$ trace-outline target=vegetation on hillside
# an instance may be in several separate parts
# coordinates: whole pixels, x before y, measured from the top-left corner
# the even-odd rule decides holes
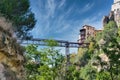
[[[88,48],[79,48],[78,53],[79,54],[70,54],[70,65],[66,67],[66,56],[62,55],[59,50],[57,50],[53,47],[59,44],[53,40],[45,41],[48,45],[49,47],[38,50],[39,48],[38,46],[34,45],[30,45],[24,48],[26,49],[25,54],[26,64],[24,65],[26,74],[25,77],[26,80],[120,80],[120,27],[119,29],[114,21],[110,21],[109,23],[104,26],[104,30],[102,32],[98,33],[96,37],[90,37],[88,41],[90,42],[90,44]],[[36,21],[34,17],[34,15],[31,11],[29,7],[30,7],[29,0],[0,0],[0,16],[1,16],[13,23],[9,25],[12,26],[16,35],[20,38],[22,38],[26,39],[31,37],[31,34],[30,36],[29,31],[33,29]],[[13,49],[19,48],[20,50],[20,47],[17,47],[17,44],[14,46],[9,43],[10,44],[10,48],[9,48],[11,51],[11,46],[15,48]],[[1,37],[1,41],[5,42],[4,36],[2,39]],[[21,52],[14,51],[15,54]],[[1,28],[1,29],[3,32],[5,28]],[[10,29],[11,28],[6,28],[6,31]],[[16,41],[12,42],[11,40],[11,43],[13,43]],[[4,22],[3,20],[2,24]],[[8,39],[10,39],[9,38],[5,38]],[[8,55],[8,56],[12,57],[9,55]],[[11,36],[9,37],[12,38]],[[7,46],[9,45],[4,45]]]
[[[52,46],[57,43],[55,42],[53,42],[53,39],[51,44],[51,39],[49,43],[49,41],[47,42],[50,47],[45,48],[38,50],[38,48],[37,50],[38,46],[32,45],[27,46],[26,49],[26,54],[25,54],[27,62],[25,66],[26,70],[26,79],[29,80],[63,80],[64,76],[64,70],[63,68],[64,64],[63,66],[64,56],[61,54],[60,54],[59,50],[57,50]]]
[[[37,46],[31,45],[26,48],[26,57],[27,61],[26,70],[28,71],[27,78],[29,80],[120,80],[120,41],[119,42],[120,36],[120,32],[119,34],[120,29],[118,29],[114,21],[110,21],[109,23],[104,26],[104,30],[100,33],[96,34],[99,35],[94,38],[90,38],[89,40],[90,44],[88,48],[81,48],[78,50],[78,54],[71,54],[70,57],[71,64],[70,65],[66,71],[66,60],[65,56],[61,55],[59,51],[54,49],[55,48],[51,45],[58,44],[53,41],[47,41],[48,45],[49,43],[51,47],[43,49],[39,51],[37,50]]]

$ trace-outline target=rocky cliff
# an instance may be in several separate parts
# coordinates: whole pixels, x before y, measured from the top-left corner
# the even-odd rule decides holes
[[[104,16],[102,21],[103,23],[103,27],[108,23],[111,21],[115,21],[114,18],[114,12],[112,10],[108,16]]]
[[[23,53],[23,49],[17,42],[15,38],[13,38],[14,34],[14,33],[13,29],[14,30],[12,26],[13,26],[12,23],[9,22],[9,21],[2,17],[0,17],[0,80],[23,80],[24,68],[23,69],[24,60]]]

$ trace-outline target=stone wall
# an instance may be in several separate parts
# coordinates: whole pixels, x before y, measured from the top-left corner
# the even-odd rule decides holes
[[[24,62],[23,52],[23,48],[18,44],[15,38],[13,38],[14,33],[13,32],[12,24],[4,18],[2,17],[0,17],[0,80],[23,80],[24,70],[23,66]]]

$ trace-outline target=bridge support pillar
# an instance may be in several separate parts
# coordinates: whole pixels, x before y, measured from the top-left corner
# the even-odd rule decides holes
[[[69,73],[68,71],[70,64],[70,60],[69,47],[69,43],[66,43],[65,51],[66,50],[65,52],[66,56],[66,71],[65,76],[66,80],[67,80],[67,77]]]
[[[67,58],[66,62],[66,66],[67,68],[70,64],[70,57],[69,50],[69,46],[67,46],[66,49],[66,60]]]

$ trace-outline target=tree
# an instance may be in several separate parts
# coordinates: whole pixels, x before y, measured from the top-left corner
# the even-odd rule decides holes
[[[114,21],[110,21],[109,23],[104,26],[104,29],[102,33],[102,37],[100,38],[102,38],[107,42],[109,42],[112,36],[113,38],[113,36],[116,37],[117,35],[118,29],[116,23]]]
[[[38,46],[32,45],[27,46],[26,49],[26,54],[25,54],[27,62],[26,65],[27,76],[27,80],[55,80],[57,78],[59,80],[60,80],[64,73],[62,73],[62,66],[63,68],[62,64],[64,59],[64,56],[61,54],[60,54],[59,50],[55,50],[53,46],[52,47],[52,44],[54,45],[56,42],[52,40],[51,42],[51,40],[47,42],[49,46],[49,43],[51,47],[45,48],[38,50]]]
[[[105,79],[112,80],[119,80],[120,78],[119,71],[120,73],[120,50],[119,37],[120,39],[119,34],[119,27],[118,29],[114,21],[110,21],[109,23],[104,26],[104,30],[102,32],[98,34],[100,36],[96,36],[95,40],[94,40],[90,40],[88,41],[90,42],[90,44],[88,49],[84,53],[85,56],[89,56],[90,57],[85,57],[83,56],[80,60],[80,61],[84,60],[82,61],[87,61],[87,63],[82,67],[80,71],[81,71],[80,75],[83,79],[88,80],[95,80],[93,79],[102,80],[107,80]],[[90,73],[92,69],[94,72],[94,68],[92,67],[94,67],[99,70],[98,71],[93,73]],[[102,59],[105,58],[105,54],[106,55],[108,59],[107,62]],[[100,57],[101,54],[104,54],[104,56]],[[94,75],[94,77],[90,77],[90,76]],[[92,41],[93,41],[91,42],[89,41]]]
[[[103,33],[104,36],[103,37],[106,42],[105,43],[102,47],[102,49],[107,56],[108,56],[109,60],[109,64],[110,68],[107,70],[110,72],[111,80],[117,79],[118,80],[118,76],[120,76],[117,74],[120,74],[119,72],[120,72],[119,70],[120,66],[120,59],[119,61],[120,57],[120,46],[118,40],[117,42],[117,37],[120,36],[116,34],[118,34],[118,28],[116,26],[115,22],[109,22],[105,27],[104,32],[103,30],[104,34]]]
[[[98,73],[97,74],[96,80],[111,80],[110,77],[110,73],[106,71],[102,71]]]
[[[99,41],[97,41],[98,45],[97,53],[99,50],[98,56],[96,56],[96,60],[98,65],[101,66],[101,69],[97,76],[97,79],[104,80],[108,79],[112,80],[116,79],[114,80],[119,80],[119,74],[118,76],[119,72],[120,64],[119,65],[120,61],[120,55],[119,51],[120,53],[120,47],[118,39],[117,41],[118,35],[118,29],[114,21],[110,21],[109,23],[104,26],[104,29],[101,34]],[[105,54],[108,58],[108,61],[106,62],[102,60],[102,57],[105,57]],[[100,57],[100,54],[104,54],[104,56]],[[105,74],[106,76],[106,77],[104,76]],[[96,52],[95,53],[96,55]]]
[[[71,66],[69,66],[67,72],[66,79],[63,80],[81,80],[80,75],[80,70],[78,70],[76,69],[76,65],[71,64]]]
[[[118,28],[118,33],[117,40],[119,43],[120,45],[120,28]]]
[[[81,68],[80,73],[81,71],[80,75],[83,80],[96,80],[96,69],[92,67],[90,63],[89,62],[86,66]]]
[[[26,38],[31,36],[29,33],[29,31],[33,29],[36,22],[35,17],[34,19],[34,15],[31,11],[29,7],[30,7],[29,0],[0,0],[0,12],[1,16],[3,16],[7,19],[11,21],[13,23],[16,35],[20,38]]]

